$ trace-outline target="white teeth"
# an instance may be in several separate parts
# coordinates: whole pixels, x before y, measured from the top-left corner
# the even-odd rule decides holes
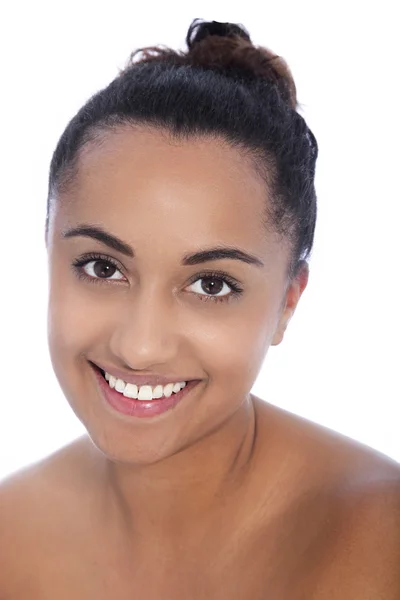
[[[137,399],[138,395],[138,388],[135,384],[127,383],[125,387],[123,394],[125,397]]]
[[[166,397],[170,397],[172,394],[173,389],[174,385],[173,383],[169,383],[171,384],[167,384],[164,388],[164,394]]]
[[[136,399],[141,400],[151,400],[153,399],[151,386],[149,386],[143,385],[145,386],[140,386],[139,391],[138,398]]]
[[[115,384],[115,389],[119,392],[123,393],[126,386],[126,383],[121,379],[117,379],[117,380]]]
[[[153,393],[153,398],[156,399],[161,398],[163,395],[163,387],[162,385],[158,385],[154,388]]]
[[[170,383],[164,386],[158,385],[153,388],[149,385],[139,386],[130,383],[126,383],[121,379],[115,377],[106,372],[105,373],[105,378],[108,382],[110,387],[121,393],[126,397],[141,400],[150,400],[160,398],[164,396],[168,398],[174,393],[177,393],[188,384],[184,381],[176,383]]]

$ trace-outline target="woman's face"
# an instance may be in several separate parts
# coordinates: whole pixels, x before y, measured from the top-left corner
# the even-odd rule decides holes
[[[97,446],[107,455],[119,461],[145,464],[155,462],[191,445],[221,425],[249,400],[249,394],[270,345],[280,344],[287,323],[306,284],[306,276],[287,287],[285,276],[289,253],[283,243],[263,229],[262,220],[267,200],[265,186],[239,152],[218,141],[209,139],[172,143],[161,132],[148,128],[125,128],[105,136],[100,143],[88,145],[80,155],[77,173],[69,190],[54,201],[47,240],[50,284],[48,330],[51,360],[60,385],[73,410]],[[125,417],[107,405],[101,397],[91,362],[131,374],[181,375],[183,379],[201,379],[195,389],[173,409],[153,418]],[[193,264],[181,264],[185,255],[220,246],[233,246],[257,258],[260,265],[227,258]],[[66,231],[82,226],[99,227],[132,248],[133,257],[87,235],[65,236]],[[219,270],[228,276],[228,281],[208,278]],[[87,258],[88,253],[112,262],[109,267],[95,258]],[[81,258],[88,260],[85,266],[73,266]],[[242,290],[236,293],[230,286],[229,280]]]

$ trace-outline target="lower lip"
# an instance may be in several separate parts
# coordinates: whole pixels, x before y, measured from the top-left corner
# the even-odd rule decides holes
[[[142,401],[125,397],[114,389],[111,388],[97,367],[93,367],[95,374],[103,396],[110,406],[120,413],[133,417],[137,417],[141,418],[157,416],[173,408],[198,384],[200,380],[189,381],[184,388],[177,393],[173,393],[169,398],[165,397],[148,401]]]

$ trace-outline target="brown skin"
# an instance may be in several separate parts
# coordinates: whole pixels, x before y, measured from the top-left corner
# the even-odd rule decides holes
[[[164,598],[263,599],[357,599],[399,598],[400,586],[397,570],[400,521],[400,468],[395,462],[359,444],[266,403],[250,393],[270,346],[279,344],[308,281],[307,265],[290,283],[285,276],[290,252],[284,241],[260,225],[266,200],[266,187],[240,153],[223,143],[208,139],[171,144],[163,134],[147,127],[109,133],[100,146],[89,145],[81,155],[74,185],[55,204],[47,240],[50,278],[49,345],[54,369],[65,396],[89,433],[36,465],[13,476],[0,486],[0,535],[6,541],[0,554],[0,588],[11,598],[47,599]],[[88,360],[126,371],[179,375],[203,380],[186,400],[158,419],[124,419],[103,405],[95,384]],[[219,244],[234,245],[264,261],[263,268],[227,259],[192,266],[180,266],[182,255]],[[120,266],[113,279],[93,284],[78,278],[71,265],[75,259],[91,251],[112,257]],[[81,223],[99,225],[135,248],[132,259],[88,237],[62,238],[62,232]],[[196,275],[221,269],[241,284],[243,295],[219,302],[201,300],[212,292]],[[231,292],[227,283],[214,292],[221,297]]]

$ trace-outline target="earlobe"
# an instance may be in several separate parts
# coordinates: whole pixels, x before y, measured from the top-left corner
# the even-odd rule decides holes
[[[273,339],[271,343],[271,346],[276,346],[280,344],[282,342],[287,325],[287,324],[282,327],[280,324],[278,328],[275,332]]]
[[[284,335],[294,311],[289,312],[286,308],[282,314],[280,319],[271,344],[273,346],[279,345],[283,341]]]

